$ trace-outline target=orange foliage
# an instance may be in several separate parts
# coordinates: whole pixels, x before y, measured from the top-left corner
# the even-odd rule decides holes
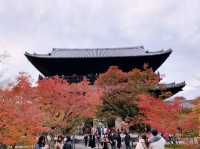
[[[39,81],[37,87],[35,87],[38,104],[39,104],[46,115],[46,125],[52,127],[66,127],[74,118],[79,117],[94,117],[96,113],[97,105],[101,104],[100,103],[100,100],[101,92],[99,89],[94,86],[89,85],[89,82],[85,80],[79,83],[74,84],[70,84],[66,81],[58,77],[53,77],[55,78],[51,78]]]
[[[126,73],[119,69],[118,68],[117,66],[112,66],[104,73],[99,75],[99,76],[95,83],[97,83],[95,84],[99,86],[103,86],[110,85],[108,86],[114,85],[112,86],[117,85],[120,83],[125,82],[126,82],[127,78],[126,80],[127,73]]]
[[[147,85],[148,86],[153,85],[153,86],[159,83],[160,79],[159,75],[155,74],[151,69],[144,68],[144,70],[136,69],[134,69],[128,72],[124,72],[121,70],[116,66],[112,66],[104,73],[99,75],[99,76],[95,83],[99,86],[112,86],[121,85],[124,83],[129,83],[127,82],[134,84],[142,85],[143,86]]]
[[[200,135],[200,97],[198,97],[194,100],[193,105],[194,103],[193,113],[196,115],[198,128],[199,132],[199,137]]]
[[[164,102],[159,99],[150,96],[144,95],[140,95],[138,105],[140,109],[140,112],[144,114],[145,118],[145,120],[144,122],[164,133],[172,133],[172,134],[176,133],[178,127],[179,128],[182,130],[184,130],[196,128],[196,122],[194,119],[195,115],[193,113],[185,114],[182,110],[181,106],[180,106],[179,102],[176,102],[168,104]]]
[[[101,90],[100,90],[94,86],[89,85],[89,83],[85,80],[80,83],[76,84],[69,84],[64,80],[60,78],[56,77],[38,81],[36,86],[32,87],[29,81],[29,77],[25,74],[21,74],[16,84],[12,88],[8,88],[4,90],[0,90],[0,143],[6,144],[10,144],[14,145],[17,143],[31,143],[35,142],[35,138],[39,133],[50,130],[46,128],[64,128],[73,120],[77,117],[91,117],[95,116],[97,107],[100,103]]]
[[[13,88],[0,91],[0,143],[7,144],[11,144],[13,145],[17,143],[32,143],[35,141],[35,137],[41,132],[46,130],[47,129],[43,127],[43,116],[34,102],[34,100],[31,96],[31,88],[30,84],[27,79],[29,79],[23,73],[19,79],[18,77],[18,83]]]

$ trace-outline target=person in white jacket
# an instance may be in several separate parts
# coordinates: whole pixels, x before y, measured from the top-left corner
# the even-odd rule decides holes
[[[139,138],[139,142],[137,144],[135,149],[148,149],[148,144],[149,146],[148,140],[146,136],[147,135],[143,135],[141,136],[143,137]]]
[[[152,129],[151,132],[153,136],[149,142],[150,144],[149,145],[149,149],[164,149],[165,147],[166,142],[164,138],[158,134],[157,130],[156,129]]]

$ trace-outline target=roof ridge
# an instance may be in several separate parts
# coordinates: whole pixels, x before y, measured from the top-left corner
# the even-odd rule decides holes
[[[73,50],[116,50],[131,49],[144,49],[144,46],[135,46],[131,47],[120,47],[116,48],[118,47],[115,47],[111,48],[113,47],[109,48],[52,48],[52,51],[58,51]]]

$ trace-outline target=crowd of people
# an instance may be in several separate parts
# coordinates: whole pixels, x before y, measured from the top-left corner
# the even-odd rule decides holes
[[[99,146],[102,146],[103,149],[108,149],[108,144],[110,143],[112,147],[117,145],[117,146],[121,146],[121,136],[119,132],[116,134],[112,132],[107,132],[109,133],[106,133],[102,135],[95,133],[96,134],[85,135],[84,138],[84,142],[86,147],[90,147],[93,148],[97,146],[95,145]]]
[[[113,131],[108,131],[102,135],[102,136],[97,133],[92,134],[84,136],[84,141],[85,147],[95,148],[97,145],[99,149],[99,145],[100,145],[102,149],[110,149],[109,147],[110,145],[111,149],[134,149],[132,148],[139,149],[164,149],[164,147],[166,143],[165,139],[163,138],[161,134],[160,135],[156,129],[151,129],[151,131],[145,134],[140,135],[137,142],[136,146],[133,146],[133,141],[131,137],[128,132],[124,132],[125,135],[122,139],[122,133],[118,130],[117,132]],[[124,146],[122,146],[122,141],[124,141]]]
[[[54,148],[55,149],[72,149],[72,138],[71,140],[70,136],[68,136],[64,137],[63,135],[59,135],[56,140],[53,141],[55,141]],[[34,148],[35,149],[50,149],[50,147],[47,142],[47,140],[45,136],[40,136],[37,143]]]
[[[151,129],[151,131],[145,134],[140,135],[137,143],[134,147],[132,143],[133,141],[131,137],[128,132],[124,132],[124,137],[122,137],[122,133],[118,130],[117,131],[111,130],[108,129],[105,133],[102,134],[97,131],[85,135],[83,140],[84,142],[85,148],[112,149],[134,149],[132,148],[139,149],[164,149],[164,147],[166,143],[165,139],[160,135],[156,129]],[[72,139],[68,136],[64,137],[60,134],[55,141],[54,145],[54,149],[72,149]],[[45,136],[40,136],[36,145],[35,144],[35,149],[47,149],[51,148],[46,144],[48,144],[46,140],[47,140]],[[122,145],[122,140],[124,143],[123,147]]]
[[[116,133],[112,131],[108,131],[102,135],[97,133],[94,133],[89,135],[85,135],[84,137],[84,141],[85,147],[89,147],[94,148],[97,146],[101,146],[102,148],[103,149],[109,149],[109,144],[110,144],[112,149],[115,149],[117,146],[117,148],[121,148],[122,144],[122,142],[121,133],[119,131]],[[130,138],[129,141],[130,143]]]

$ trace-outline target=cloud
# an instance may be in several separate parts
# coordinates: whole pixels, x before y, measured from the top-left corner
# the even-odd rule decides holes
[[[200,0],[167,0],[108,0],[95,1],[93,0],[59,0],[55,1],[47,0],[34,0],[30,1],[24,0],[18,0],[14,1],[8,0],[0,0],[0,16],[1,20],[0,29],[0,50],[6,50],[11,54],[12,58],[8,66],[9,73],[5,73],[8,78],[13,78],[19,71],[26,71],[37,80],[38,73],[36,69],[27,61],[23,54],[27,51],[42,53],[50,52],[52,47],[63,47],[67,48],[76,47],[80,48],[91,47],[111,47],[128,46],[143,45],[149,50],[157,50],[170,48],[175,49],[173,53],[165,63],[159,68],[160,73],[165,74],[164,82],[182,81],[185,80],[189,87],[193,85],[191,81],[196,74],[200,74],[200,70],[195,67],[199,62],[200,53],[199,49],[200,37],[200,15],[198,12],[200,8]],[[198,89],[196,86],[195,92],[196,94]],[[187,92],[182,92],[180,94],[184,94]]]

